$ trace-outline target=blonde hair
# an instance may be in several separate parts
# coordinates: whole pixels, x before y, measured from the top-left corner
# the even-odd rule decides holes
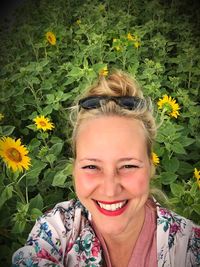
[[[79,127],[83,121],[91,118],[95,118],[101,116],[115,116],[131,118],[136,119],[141,121],[145,131],[147,139],[147,150],[149,158],[151,158],[152,146],[154,140],[156,135],[156,131],[155,120],[153,116],[151,101],[144,98],[143,93],[141,89],[136,80],[135,80],[122,71],[117,70],[106,78],[101,76],[98,81],[89,88],[88,88],[84,94],[81,98],[95,95],[120,96],[136,96],[143,99],[143,104],[138,106],[135,110],[129,110],[120,106],[113,101],[109,101],[103,104],[99,108],[87,110],[82,108],[81,107],[80,111],[78,105],[72,108],[71,117],[71,121],[73,125],[72,142],[72,152],[76,158],[76,140]]]

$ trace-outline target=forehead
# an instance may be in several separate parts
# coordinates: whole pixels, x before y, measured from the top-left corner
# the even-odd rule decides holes
[[[146,148],[146,137],[144,128],[142,122],[136,119],[114,116],[101,116],[103,117],[93,118],[82,122],[79,128],[77,136],[76,144],[77,152],[82,151],[97,150],[101,151],[105,153],[109,150],[114,150],[127,151],[134,148],[134,150]]]

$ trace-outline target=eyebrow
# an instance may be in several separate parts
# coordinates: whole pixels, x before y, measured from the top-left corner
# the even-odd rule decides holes
[[[120,162],[127,161],[136,160],[140,162],[143,162],[141,160],[131,157],[123,157],[125,158],[120,158],[120,159],[116,161]],[[89,161],[98,162],[102,162],[102,160],[95,158],[84,158],[79,160],[81,161],[79,162],[87,160]]]
[[[85,161],[86,160],[90,161],[101,162],[101,160],[100,159],[92,158],[85,158],[78,160],[81,161]]]

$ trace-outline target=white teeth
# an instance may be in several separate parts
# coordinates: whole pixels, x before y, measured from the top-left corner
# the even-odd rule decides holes
[[[101,208],[102,208],[109,211],[114,211],[119,209],[123,207],[126,202],[127,201],[122,201],[124,202],[120,202],[115,204],[104,204],[100,202],[97,202]]]

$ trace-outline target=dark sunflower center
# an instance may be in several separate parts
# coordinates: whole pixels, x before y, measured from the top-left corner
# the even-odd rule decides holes
[[[48,37],[50,42],[52,42],[52,37],[50,36]]]
[[[41,121],[39,122],[42,127],[46,126],[46,123],[43,121]]]
[[[21,162],[22,158],[21,154],[18,150],[14,148],[11,148],[7,150],[7,154],[10,160],[17,162]]]

